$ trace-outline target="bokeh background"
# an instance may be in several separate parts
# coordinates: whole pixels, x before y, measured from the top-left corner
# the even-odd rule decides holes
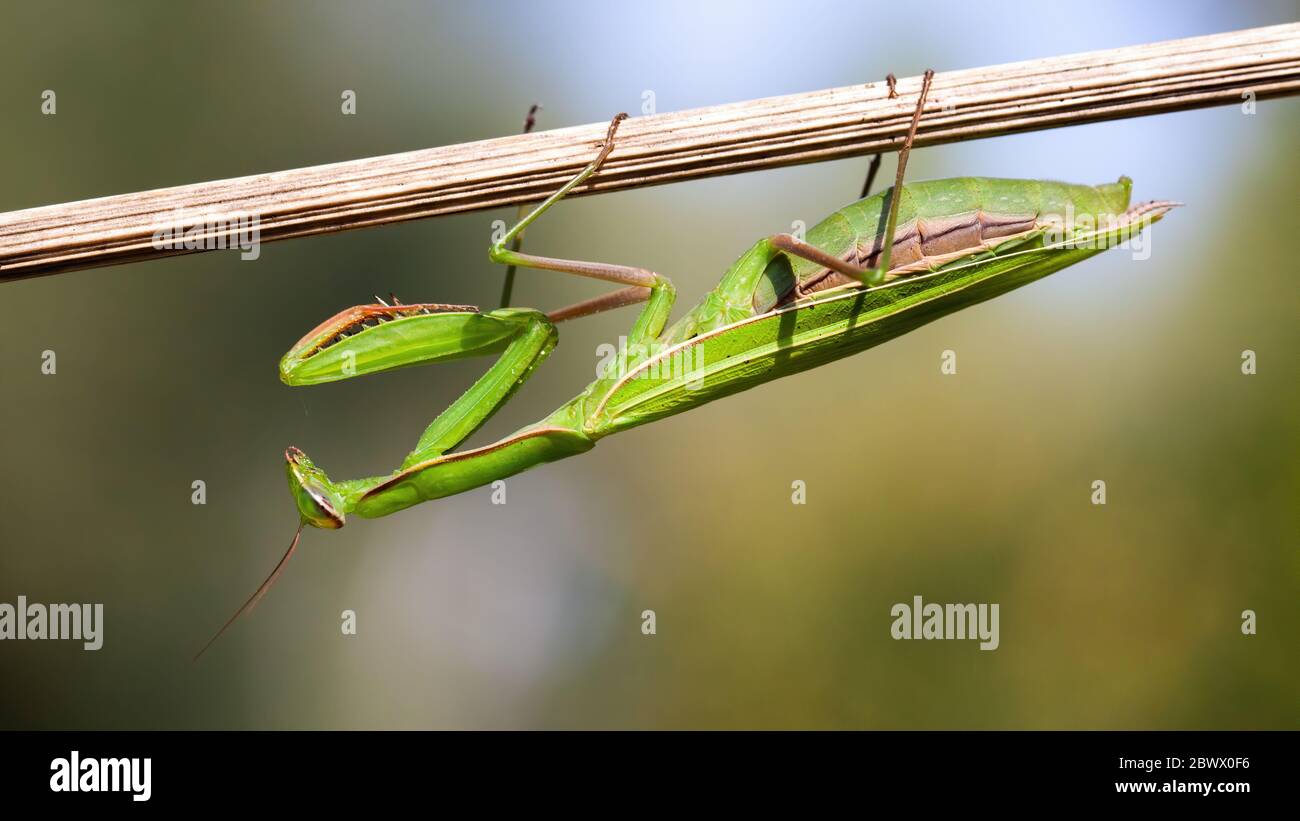
[[[427,423],[489,364],[480,359],[298,390],[278,383],[277,359],[305,330],[341,308],[393,290],[403,299],[494,304],[503,273],[485,259],[492,221],[512,212],[470,214],[269,245],[254,264],[229,251],[62,275],[0,286],[0,601],[104,602],[105,648],[92,654],[73,642],[0,643],[0,727],[17,728],[813,727],[818,728],[1297,728],[1300,616],[1296,342],[1300,99],[1262,101],[1252,117],[1233,106],[924,149],[913,157],[913,179],[969,174],[1100,182],[1131,174],[1136,196],[1188,202],[1156,229],[1149,261],[1114,251],[864,354],[605,441],[591,453],[510,479],[504,507],[484,489],[334,532],[311,532],[275,591],[197,665],[189,658],[279,559],[297,521],[282,472],[282,448],[299,444],[337,477],[375,474],[395,466]],[[916,74],[1288,22],[1298,9],[1283,3],[605,3],[7,3],[0,12],[0,211],[514,134],[530,102],[542,101],[541,129],[602,121],[654,91],[661,112]],[[687,306],[757,237],[819,219],[857,195],[866,158],[621,193],[565,203],[528,235],[532,251],[643,265],[672,275]],[[542,415],[578,391],[594,373],[597,346],[627,330],[628,311],[565,326],[557,353],[474,442],[488,441]],[[892,641],[889,608],[918,594],[933,602],[999,602],[1001,648],[981,653],[972,642]],[[547,309],[596,293],[592,283],[521,271],[516,302]],[[358,636],[340,635],[341,610],[358,612]],[[57,90],[57,116],[40,115],[40,91]],[[358,115],[340,115],[341,90],[358,92]],[[939,374],[942,350],[958,352],[958,375]],[[1242,636],[1240,612],[1257,611],[1259,635]],[[1090,505],[1090,483],[1108,482],[1108,505]],[[57,376],[40,375],[42,350],[57,352]],[[1258,352],[1259,374],[1240,374],[1245,348]],[[641,635],[642,610],[656,610],[658,635]],[[190,504],[192,480],[207,482],[207,506]],[[790,504],[792,481],[807,482],[807,505]]]

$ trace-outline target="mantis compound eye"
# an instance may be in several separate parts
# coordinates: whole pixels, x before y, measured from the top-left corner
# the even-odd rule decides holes
[[[325,473],[314,465],[304,452],[291,446],[285,452],[287,476],[290,488],[304,523],[323,529],[339,529],[345,524],[345,517],[342,511],[343,506],[339,497]]]

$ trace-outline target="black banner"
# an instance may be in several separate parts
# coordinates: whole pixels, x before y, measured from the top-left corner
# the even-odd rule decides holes
[[[387,799],[551,797],[581,803],[589,789],[617,786],[665,800],[671,795],[700,792],[738,801],[854,795],[858,807],[882,797],[959,803],[968,807],[1044,806],[1041,801],[1179,808],[1195,803],[1208,808],[1231,810],[1255,799],[1288,801],[1296,772],[1296,735],[1288,733],[1220,732],[788,732],[590,733],[278,732],[17,732],[4,734],[0,773],[6,799],[38,800],[47,807],[196,807],[238,810],[281,804],[302,808]]]

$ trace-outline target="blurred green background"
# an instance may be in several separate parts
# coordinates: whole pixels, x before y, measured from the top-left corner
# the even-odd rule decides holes
[[[485,259],[492,221],[511,212],[469,214],[264,246],[256,263],[228,251],[61,275],[0,286],[0,601],[104,602],[105,648],[85,653],[76,642],[0,643],[0,727],[26,728],[814,727],[819,728],[1298,728],[1297,265],[1300,99],[1262,101],[1252,117],[1233,106],[924,149],[912,157],[912,179],[969,174],[1100,182],[1131,174],[1137,198],[1188,202],[1156,229],[1149,261],[1115,251],[851,359],[604,441],[591,453],[510,479],[504,507],[484,489],[334,532],[309,532],[281,584],[196,666],[189,658],[279,559],[297,521],[282,475],[282,448],[299,444],[337,477],[376,474],[396,465],[428,422],[489,364],[481,359],[296,390],[277,381],[277,359],[305,331],[338,309],[393,291],[405,300],[493,304],[503,273]],[[320,3],[85,3],[5,4],[0,14],[0,211],[514,134],[530,102],[543,102],[540,129],[595,122],[640,106],[645,89],[667,111],[903,76],[1288,22],[1295,3],[898,4]],[[866,158],[621,193],[566,203],[528,234],[532,251],[644,265],[674,277],[683,306],[693,303],[755,238],[820,218],[857,196]],[[598,345],[625,332],[634,315],[626,310],[564,327],[557,353],[474,442],[488,441],[548,412],[591,379]],[[917,594],[932,602],[999,602],[1002,647],[983,653],[971,642],[892,641],[890,607]],[[521,271],[516,302],[547,309],[596,293],[599,287],[559,275]],[[341,610],[358,612],[359,635],[340,635]],[[1240,634],[1240,611],[1258,612],[1259,635]],[[358,92],[357,116],[339,113],[342,89]],[[942,350],[958,352],[958,375],[939,374]],[[1092,480],[1108,482],[1108,505],[1089,504]],[[41,90],[57,91],[57,115],[40,115]],[[40,375],[42,350],[57,351],[58,375]],[[1239,373],[1245,348],[1258,351],[1259,374]],[[656,610],[658,635],[641,635],[642,610]],[[207,506],[190,504],[192,480],[207,482]],[[790,504],[792,481],[807,482],[808,504]]]

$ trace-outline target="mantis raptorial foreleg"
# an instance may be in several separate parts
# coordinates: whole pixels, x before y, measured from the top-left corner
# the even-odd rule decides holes
[[[508,303],[514,266],[560,271],[618,283],[627,287],[554,312],[553,319],[535,310],[503,307],[483,315],[463,306],[393,306],[383,302],[384,311],[352,309],[363,322],[327,320],[323,336],[312,333],[299,342],[303,357],[322,364],[299,371],[303,361],[291,354],[282,365],[282,377],[290,384],[312,384],[355,376],[359,365],[369,371],[394,366],[384,362],[383,347],[365,351],[367,360],[331,358],[330,346],[364,326],[378,329],[402,310],[409,314],[400,336],[405,352],[400,365],[419,364],[503,350],[497,361],[469,389],[431,422],[396,474],[420,465],[429,477],[438,469],[431,465],[469,437],[505,403],[554,348],[558,336],[553,323],[643,301],[647,303],[628,337],[633,343],[656,338],[664,328],[675,294],[669,280],[643,268],[551,258],[522,253],[519,240],[525,228],[564,196],[596,172],[612,150],[615,131],[627,114],[614,117],[598,156],[549,198],[523,217],[490,249],[490,259],[510,266],[501,301]],[[290,547],[261,586],[204,647],[199,656],[242,614],[250,611],[273,584],[297,548],[304,524],[333,529],[343,525],[343,510],[392,477],[333,482],[297,448],[285,451],[301,521]],[[448,465],[457,475],[449,480],[474,485],[478,473],[500,473],[500,461],[518,450],[543,460],[547,452],[568,453],[591,447],[586,438],[543,429],[504,440],[483,452],[449,456]]]
[[[415,447],[403,461],[402,468],[437,457],[460,444],[480,427],[506,402],[556,345],[555,326],[543,315],[533,310],[505,308],[481,316],[485,319],[513,327],[513,337],[497,361],[461,396],[428,425]]]
[[[461,344],[451,355],[455,357],[498,351],[504,346],[504,351],[491,368],[427,427],[413,451],[403,461],[402,468],[436,458],[465,440],[497,411],[549,353],[557,341],[554,325],[542,313],[526,309],[501,309],[484,314],[468,312],[463,306],[438,306],[457,310],[418,313],[425,326],[407,333],[407,343],[418,344],[420,336],[434,342],[453,335]],[[333,529],[342,526],[343,493],[359,493],[383,480],[384,476],[334,484],[300,451],[293,447],[287,452],[301,480],[293,488],[300,512],[300,525],[287,551],[265,581],[195,656],[196,660],[241,615],[251,611],[279,577],[297,547],[304,525]],[[451,357],[441,353],[438,346],[431,343],[419,361],[434,362]],[[329,374],[323,374],[320,381],[329,381]]]

